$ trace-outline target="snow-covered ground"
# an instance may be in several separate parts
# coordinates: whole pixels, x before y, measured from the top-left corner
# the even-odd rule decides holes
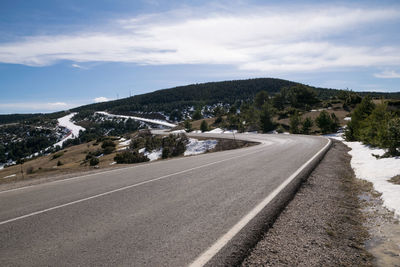
[[[184,153],[184,156],[195,155],[204,153],[208,151],[209,150],[214,149],[217,144],[218,140],[206,140],[200,141],[196,139],[192,138],[189,138],[189,142],[186,146],[186,149]],[[142,153],[146,156],[152,161],[160,159],[162,156],[162,149],[159,149],[151,151],[147,151],[145,150],[147,149],[143,148],[137,152]]]
[[[396,216],[400,217],[400,185],[397,185],[390,182],[388,180],[393,177],[400,174],[400,157],[383,158],[378,159],[371,154],[382,155],[386,152],[383,149],[375,148],[365,145],[360,142],[346,142],[343,138],[343,133],[339,133],[337,134],[327,135],[327,136],[341,141],[348,146],[352,150],[348,152],[352,157],[351,164],[357,178],[366,180],[373,183],[375,189],[382,194],[382,198],[385,206],[394,212]]]
[[[60,146],[61,148],[63,144],[66,140],[71,139],[77,138],[79,136],[79,132],[80,130],[85,131],[85,128],[82,127],[73,123],[71,120],[72,118],[76,113],[72,113],[70,114],[65,116],[58,119],[58,125],[64,127],[69,130],[69,134],[60,141],[53,145],[53,147]]]
[[[152,161],[160,159],[162,155],[162,149],[157,149],[159,150],[154,150],[150,152],[144,152],[144,155],[148,157],[150,161]]]
[[[96,112],[97,114],[101,114],[107,116],[114,117],[118,117],[128,119],[130,118],[136,120],[150,123],[164,126],[172,128],[177,126],[176,125],[168,122],[167,121],[151,119],[143,118],[138,117],[134,116],[116,115],[105,112]]]
[[[214,149],[217,144],[217,140],[208,140],[200,141],[196,139],[191,138],[190,137],[189,142],[186,147],[186,151],[184,152],[184,156],[193,155],[204,153],[209,150]]]

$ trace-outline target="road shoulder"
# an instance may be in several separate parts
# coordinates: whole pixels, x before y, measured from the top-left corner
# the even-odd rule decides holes
[[[341,266],[345,265],[354,266],[372,266],[372,257],[365,249],[364,244],[368,237],[368,230],[362,225],[365,220],[362,212],[358,195],[359,188],[350,165],[350,157],[347,153],[348,149],[344,144],[335,141],[321,162],[301,187],[293,199],[280,215],[272,226],[241,265],[244,266]]]

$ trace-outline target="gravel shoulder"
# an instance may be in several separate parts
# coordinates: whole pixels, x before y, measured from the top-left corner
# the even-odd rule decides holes
[[[362,212],[361,202],[359,197],[361,189],[350,165],[351,157],[347,154],[348,148],[340,142],[334,141],[331,148],[321,162],[304,183],[292,200],[244,261],[241,266],[373,266],[373,256],[365,248],[365,243],[369,236],[368,229],[364,226],[365,218]]]

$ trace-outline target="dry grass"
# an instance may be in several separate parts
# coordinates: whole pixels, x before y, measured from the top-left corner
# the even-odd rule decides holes
[[[84,163],[85,158],[88,152],[93,152],[101,148],[101,144],[95,145],[94,141],[84,144],[83,144],[70,147],[55,153],[37,158],[26,162],[22,165],[14,165],[0,170],[0,183],[42,177],[86,171],[95,168],[90,166],[88,162]],[[100,161],[99,168],[107,168],[111,167],[110,163],[112,163],[116,152],[99,158]],[[61,161],[63,165],[57,166],[57,161]],[[8,176],[13,176],[5,179]]]
[[[347,121],[344,120],[345,117],[349,116],[349,112],[344,110],[339,110],[329,109],[325,110],[330,114],[334,113],[339,120],[341,126],[347,125]],[[313,121],[319,116],[322,111],[313,111],[302,114],[302,117],[303,121],[306,117],[310,117]],[[277,120],[278,123],[283,124],[289,126],[289,118],[284,118],[286,119]],[[315,124],[314,122],[314,127],[313,125],[312,131],[315,131],[319,130]]]
[[[200,130],[200,126],[203,120],[205,120],[209,126],[213,124],[215,122],[216,118],[204,118],[206,119],[202,119],[191,122],[193,130]]]

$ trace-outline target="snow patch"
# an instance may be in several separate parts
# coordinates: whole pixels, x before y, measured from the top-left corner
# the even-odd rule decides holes
[[[200,140],[190,138],[189,141],[189,142],[186,146],[186,151],[184,152],[184,156],[201,154],[204,153],[209,150],[214,149],[217,144],[217,140],[210,140],[198,141]]]
[[[221,130],[223,129],[218,128],[214,129],[210,131],[206,131],[205,133],[214,133],[221,134],[225,131]]]
[[[344,120],[347,121],[351,121],[351,117],[345,117]]]
[[[130,145],[131,141],[130,139],[128,140],[123,141],[118,144],[119,147],[125,147]]]
[[[8,178],[15,177],[16,175],[17,174],[13,174],[3,177],[3,179]]]
[[[155,124],[164,126],[172,128],[177,126],[176,125],[168,122],[167,121],[151,119],[143,118],[134,116],[116,115],[105,112],[96,112],[94,113],[99,114],[111,117],[118,117],[127,119],[132,118],[130,119],[141,121]]]
[[[186,131],[184,130],[177,130],[169,132],[171,134],[179,134],[183,133],[186,134]]]
[[[380,155],[384,155],[385,150],[365,145],[360,142],[350,142],[344,141],[343,133],[336,133],[338,134],[325,135],[327,136],[341,141],[351,149],[348,153],[352,156],[351,165],[354,170],[356,177],[373,183],[374,189],[381,193],[382,193],[382,199],[386,207],[394,212],[395,216],[400,217],[400,186],[389,182],[388,180],[393,177],[400,174],[400,157],[383,158],[378,159],[371,154]]]
[[[150,161],[152,161],[160,159],[162,155],[162,149],[157,149],[159,150],[154,150],[150,152],[145,152],[144,155],[148,157]]]
[[[80,130],[85,131],[85,128],[82,127],[73,123],[71,120],[74,115],[78,113],[72,113],[70,114],[65,116],[58,119],[58,125],[64,127],[69,131],[66,137],[64,138],[60,141],[54,144],[53,147],[60,146],[61,148],[63,144],[66,140],[70,139],[73,139],[79,137],[79,132]]]

